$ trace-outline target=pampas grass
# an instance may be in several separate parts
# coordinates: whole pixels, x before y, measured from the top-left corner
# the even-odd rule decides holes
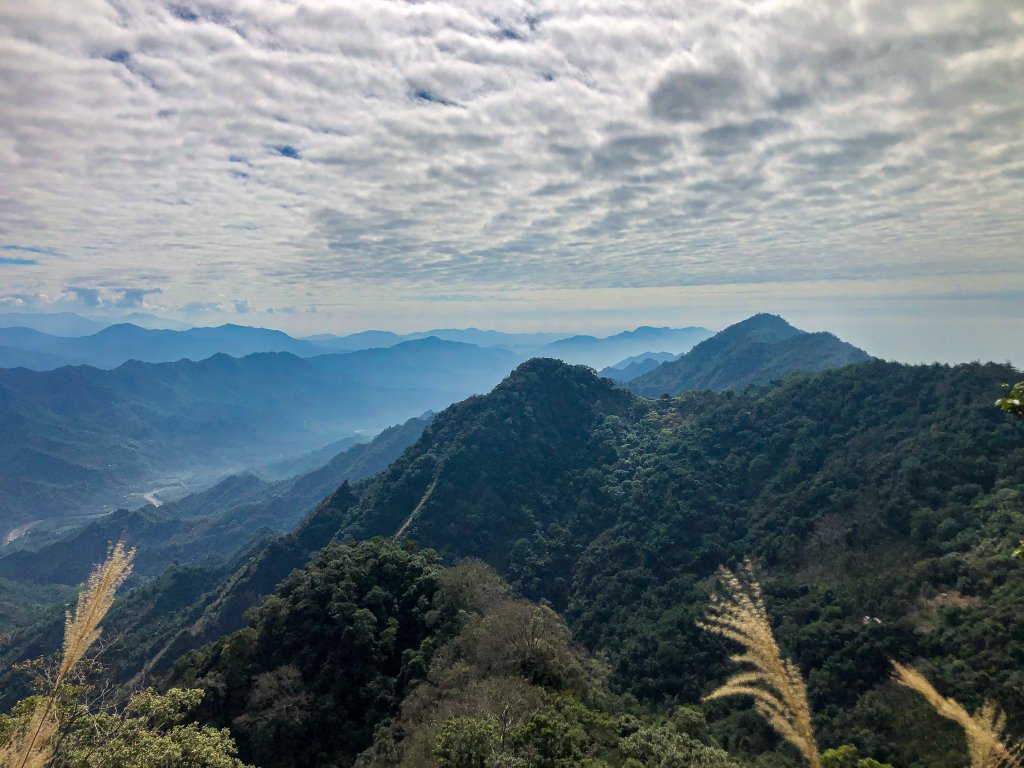
[[[106,560],[94,568],[84,589],[80,592],[74,613],[66,612],[64,641],[61,660],[49,694],[36,705],[27,727],[17,729],[6,744],[0,746],[0,764],[5,768],[43,768],[52,757],[54,737],[58,728],[56,703],[66,679],[100,635],[100,623],[112,605],[116,591],[130,575],[135,549],[127,550],[122,540],[110,549]]]
[[[956,701],[942,696],[920,672],[913,668],[893,661],[894,672],[893,677],[896,682],[920,694],[942,716],[955,722],[964,730],[967,740],[971,768],[1021,768],[1024,754],[1024,744],[1009,745],[1005,740],[1006,717],[993,703],[987,702],[972,715]]]
[[[777,733],[796,748],[812,768],[820,768],[820,757],[813,733],[805,683],[794,663],[783,657],[770,627],[760,587],[755,577],[752,563],[747,559],[738,576],[722,566],[718,572],[719,590],[714,594],[705,620],[697,623],[705,631],[730,639],[742,647],[744,651],[729,658],[745,669],[730,676],[723,685],[705,697],[706,701],[733,696],[748,696],[754,699],[755,707]]]

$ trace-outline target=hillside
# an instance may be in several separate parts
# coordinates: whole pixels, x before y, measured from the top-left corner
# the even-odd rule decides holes
[[[817,728],[824,745],[854,742],[864,754],[898,765],[962,766],[956,730],[929,714],[925,705],[888,684],[888,656],[922,664],[946,691],[973,708],[989,696],[1007,709],[1016,733],[1024,727],[1018,659],[1024,652],[1024,563],[1009,556],[1024,532],[1024,426],[991,406],[1001,382],[1021,375],[1003,365],[907,366],[877,361],[802,377],[739,394],[705,392],[654,400],[637,398],[584,368],[535,359],[522,365],[492,392],[449,407],[387,470],[354,488],[344,487],[323,502],[292,534],[267,542],[235,571],[207,576],[202,597],[155,622],[138,609],[119,612],[114,627],[125,627],[121,677],[145,666],[151,674],[166,671],[182,654],[243,625],[245,612],[330,540],[391,535],[436,549],[447,562],[474,556],[490,564],[523,595],[562,610],[578,640],[610,661],[613,687],[653,704],[696,701],[724,676],[729,649],[699,632],[694,623],[707,601],[706,581],[719,565],[749,555],[758,559],[780,640],[807,675]],[[711,731],[728,748],[751,756],[778,745],[742,701],[710,706]],[[159,591],[128,595],[125,605],[153,603]]]
[[[232,729],[243,757],[264,768],[312,768],[323,765],[392,768],[399,766],[597,766],[624,768],[646,765],[739,768],[720,750],[710,744],[699,712],[682,707],[664,718],[623,711],[625,703],[611,696],[598,664],[574,644],[561,618],[548,608],[515,598],[498,576],[478,563],[443,569],[435,554],[382,540],[330,546],[305,568],[292,574],[250,618],[249,626],[183,659],[172,675],[175,684],[202,687],[209,692],[199,714],[203,721]]]
[[[760,314],[733,325],[699,344],[678,360],[666,362],[651,370],[628,381],[626,385],[634,393],[654,397],[665,393],[676,394],[693,390],[713,390],[742,389],[753,384],[764,384],[793,372],[814,372],[870,360],[868,354],[828,333],[807,333],[791,326],[779,316]]]
[[[361,430],[374,431],[428,410],[438,410],[475,392],[486,392],[519,361],[511,352],[425,338],[386,349],[302,359],[286,353],[258,354],[237,359],[219,354],[206,360],[156,364],[132,362],[109,371],[79,365],[42,373],[18,369],[0,371],[0,428],[5,438],[0,448],[0,537],[21,524],[100,512],[138,502],[140,493],[170,482],[212,481],[229,473],[299,455]]]
[[[921,743],[884,730],[865,736],[902,707],[918,707],[887,686],[887,655],[923,659],[960,699],[976,704],[987,694],[1009,709],[1016,728],[1024,727],[1024,703],[1014,660],[1024,649],[1024,618],[1018,608],[1024,593],[1024,564],[1009,554],[1024,532],[1024,427],[991,408],[992,393],[1019,374],[1001,366],[913,367],[877,362],[819,374],[743,395],[691,394],[676,399],[636,401],[584,370],[536,360],[526,364],[488,396],[461,403],[438,416],[429,433],[372,483],[347,532],[357,537],[399,533],[452,559],[477,556],[495,567],[529,598],[551,600],[587,647],[610,655],[616,684],[650,701],[696,701],[723,672],[721,653],[692,624],[705,598],[702,583],[721,564],[751,554],[767,569],[769,597],[784,641],[811,676],[811,694],[827,744],[861,739],[875,757],[905,765],[926,754],[928,765],[952,765],[941,724]],[[717,706],[718,730],[728,744],[742,720],[736,707]]]

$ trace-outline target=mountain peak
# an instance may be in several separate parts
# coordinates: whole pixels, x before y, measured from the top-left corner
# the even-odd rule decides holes
[[[871,359],[868,354],[828,333],[809,334],[791,325],[779,315],[758,313],[729,327],[697,345],[680,359],[662,364],[630,381],[628,387],[637,394],[656,396],[663,393],[676,394],[689,390],[714,390],[741,389],[754,384],[766,383],[792,372],[811,372],[839,367]]]

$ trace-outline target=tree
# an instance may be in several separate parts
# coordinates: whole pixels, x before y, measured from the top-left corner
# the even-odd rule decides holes
[[[996,405],[1005,411],[1019,418],[1024,418],[1024,381],[1020,381],[1011,387],[1008,383],[1002,386],[1007,392],[1006,396],[997,400]]]
[[[92,687],[86,683],[90,664],[85,655],[100,636],[100,624],[111,607],[116,591],[130,573],[134,554],[120,542],[112,548],[105,562],[95,567],[84,590],[80,593],[75,612],[66,614],[64,649],[48,681],[42,674],[36,682],[42,693],[20,702],[9,716],[0,716],[0,767],[5,768],[248,768],[235,757],[235,745],[228,731],[186,722],[188,714],[202,701],[203,690],[173,689],[162,695],[150,690],[132,696],[123,711],[92,711],[86,701]]]
[[[1024,381],[1020,381],[1011,387],[1008,383],[1002,386],[1007,392],[1007,396],[996,400],[996,405],[1008,413],[1018,418],[1024,419]],[[1024,540],[1013,554],[1017,557],[1024,558]]]
[[[486,768],[497,746],[498,740],[498,727],[492,722],[477,718],[461,717],[452,719],[445,724],[437,738],[435,752],[440,768]]]

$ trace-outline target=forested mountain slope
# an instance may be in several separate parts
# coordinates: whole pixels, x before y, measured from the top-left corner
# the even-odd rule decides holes
[[[825,746],[855,742],[863,754],[901,766],[961,767],[963,746],[956,728],[932,715],[922,701],[888,683],[889,656],[921,665],[941,688],[973,709],[990,697],[1006,708],[1015,733],[1024,728],[1024,613],[1024,563],[1009,555],[1024,534],[1024,425],[991,406],[1002,382],[1019,378],[1019,372],[1001,365],[911,366],[872,361],[740,393],[692,392],[676,398],[640,399],[587,370],[548,359],[526,362],[488,395],[473,398],[446,409],[388,469],[355,489],[343,487],[324,502],[291,534],[268,542],[237,570],[208,577],[202,598],[179,608],[172,622],[136,621],[142,610],[122,614],[132,657],[122,674],[143,667],[160,674],[185,652],[243,625],[243,614],[330,540],[385,535],[435,548],[448,561],[475,556],[494,566],[523,595],[561,610],[579,641],[610,659],[613,686],[652,704],[697,701],[725,676],[729,647],[700,633],[695,623],[707,603],[707,581],[718,566],[752,555],[762,567],[768,605],[781,641],[807,676],[820,739]],[[709,707],[713,731],[729,749],[752,755],[777,748],[777,742],[741,700]],[[159,602],[159,591],[125,601]]]
[[[758,314],[732,326],[697,345],[678,360],[665,362],[655,368],[628,381],[625,385],[635,393],[648,396],[658,396],[664,393],[677,394],[691,390],[738,390],[754,384],[764,384],[793,372],[814,372],[870,360],[868,354],[828,333],[807,333],[793,327],[780,317],[767,314]]]
[[[1024,724],[1020,657],[1024,654],[1024,563],[1009,556],[1024,531],[1024,427],[991,407],[1000,383],[1020,375],[1003,365],[909,366],[875,361],[740,394],[691,393],[675,399],[636,400],[582,369],[536,359],[522,366],[490,395],[457,404],[439,416],[423,439],[373,482],[345,533],[359,537],[395,533],[441,551],[447,558],[478,557],[493,565],[528,597],[552,601],[587,646],[610,654],[616,684],[648,700],[696,701],[723,672],[721,649],[693,625],[707,596],[702,585],[718,565],[752,554],[767,568],[769,597],[781,637],[810,676],[812,699],[827,744],[855,740],[879,758],[902,764],[955,765],[942,725],[931,721],[922,742],[877,725],[916,703],[887,685],[887,656],[928,659],[936,676],[971,706],[990,696],[1008,708],[1016,729]],[[727,742],[762,744],[735,729],[750,719],[736,714],[718,724]]]
[[[631,768],[641,765],[739,768],[724,752],[709,744],[701,714],[683,707],[665,719],[627,710],[628,702],[611,697],[599,665],[574,644],[561,618],[548,608],[514,598],[497,575],[478,563],[443,569],[435,554],[383,540],[330,546],[304,569],[291,575],[253,615],[247,627],[185,658],[174,672],[173,682],[208,690],[201,714],[206,722],[233,729],[243,757],[264,768],[312,768],[325,765],[397,768],[504,766]]]

